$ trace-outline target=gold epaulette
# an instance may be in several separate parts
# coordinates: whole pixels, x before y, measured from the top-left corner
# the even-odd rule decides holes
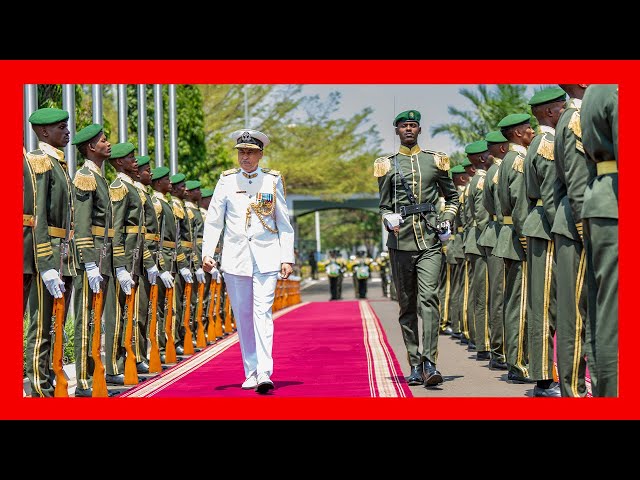
[[[177,218],[182,219],[184,218],[184,211],[182,207],[176,202],[174,201],[172,204],[172,209],[174,214]]]
[[[541,156],[547,160],[554,161],[554,140],[548,140],[546,135],[542,137],[542,138],[537,151],[537,154]]]
[[[95,191],[97,188],[97,183],[94,174],[88,167],[84,167],[79,170],[75,174],[73,182],[74,186],[80,190],[85,191]]]
[[[450,160],[447,154],[443,152],[434,151],[425,149],[421,150],[426,153],[432,154],[434,157],[434,162],[436,166],[439,170],[446,171],[450,171]]]
[[[524,173],[524,159],[526,158],[519,153],[518,154],[512,165],[513,170],[514,170],[520,173]]]
[[[279,176],[281,173],[280,171],[269,169],[271,168],[263,168],[261,169],[263,173],[268,173],[275,176]]]
[[[234,168],[222,172],[223,177],[224,176],[228,176],[229,175],[238,173],[241,170],[238,168]]]
[[[160,215],[160,214],[162,211],[162,206],[158,198],[154,196],[151,197],[151,198],[154,209],[156,213],[156,215]]]
[[[485,176],[482,176],[479,180],[476,187],[478,189],[483,190],[485,180]]]
[[[374,162],[374,171],[373,173],[375,177],[381,177],[385,175],[390,169],[390,159],[393,155],[386,156],[377,158]]]
[[[499,171],[496,171],[496,172],[493,177],[492,182],[497,185],[498,183],[498,177]]]
[[[191,220],[193,219],[195,215],[191,209],[187,208],[186,211],[189,218]]]
[[[568,125],[568,127],[577,137],[582,138],[580,119],[580,112],[577,110],[573,112],[573,113]]]
[[[118,177],[112,183],[109,188],[109,195],[112,202],[120,201],[126,197],[128,190],[125,184]]]
[[[27,153],[27,160],[32,170],[36,174],[41,174],[52,169],[53,165],[49,156],[40,150],[35,150]]]

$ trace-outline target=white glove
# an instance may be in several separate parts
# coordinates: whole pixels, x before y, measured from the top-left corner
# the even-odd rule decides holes
[[[451,229],[450,222],[447,220],[442,222],[436,226],[439,230],[444,230],[444,233],[439,233],[438,236],[441,242],[449,239],[451,235]]]
[[[60,278],[57,271],[54,269],[50,269],[44,272],[41,272],[41,276],[44,283],[47,289],[51,295],[55,298],[62,298],[63,294],[65,291],[64,282]]]
[[[195,272],[195,274],[196,278],[199,283],[205,283],[205,274],[203,269],[202,268],[198,268]]]
[[[396,213],[392,213],[388,214],[385,214],[383,217],[384,220],[391,230],[392,229],[398,226],[403,223],[404,223],[404,219],[400,214]]]
[[[147,274],[150,284],[155,285],[157,276],[158,276],[159,272],[159,271],[155,264],[152,267],[147,269]]]
[[[180,273],[183,277],[186,282],[189,283],[193,283],[193,279],[192,274],[188,268],[184,267],[180,269]]]
[[[122,289],[127,296],[131,293],[131,289],[135,284],[130,274],[124,266],[116,267],[116,275]]]
[[[98,267],[95,262],[86,262],[85,265],[85,270],[87,274],[88,280],[90,287],[94,293],[99,293],[101,289],[101,283],[103,280]]]
[[[166,289],[167,288],[173,288],[174,286],[174,281],[173,277],[169,271],[164,271],[160,276],[161,279]]]

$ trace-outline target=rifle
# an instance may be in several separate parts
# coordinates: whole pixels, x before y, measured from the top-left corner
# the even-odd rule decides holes
[[[195,353],[193,345],[193,337],[191,327],[191,302],[192,283],[185,283],[185,286],[183,294],[183,325],[185,328],[185,334],[183,344],[184,355],[191,355]],[[190,271],[192,270],[193,252],[189,256],[189,262],[188,267]]]
[[[175,346],[175,342],[173,334],[173,298],[175,286],[166,290],[165,302],[164,306],[165,310],[165,331],[167,338],[165,349],[165,363],[176,363],[177,359]],[[176,224],[176,240],[172,255],[170,270],[172,274],[176,274],[177,251],[177,247],[179,239],[180,229],[179,220]]]
[[[232,323],[232,311],[231,304],[228,292],[228,288],[225,295],[225,302],[224,329],[225,335],[231,334],[233,330]],[[226,289],[226,284],[225,287]]]
[[[216,328],[217,326],[214,319],[214,312],[216,312],[215,317],[217,317],[217,306],[219,294],[220,278],[219,280],[219,273],[215,280],[213,277],[210,286],[210,298],[207,310],[208,325],[207,332],[207,340],[211,343],[215,342],[216,338]]]
[[[206,341],[205,337],[203,320],[204,294],[205,285],[204,282],[198,284],[197,295],[196,322],[197,321],[196,347],[201,348],[206,348]],[[198,249],[197,248],[197,235],[195,235],[194,248]]]
[[[140,245],[143,217],[143,207],[141,204],[139,218],[137,235],[135,248],[133,249],[131,275],[134,285],[132,285],[130,294],[126,298],[125,310],[126,320],[125,339],[126,359],[125,364],[124,385],[137,385],[138,379],[134,346],[137,342],[137,332],[133,332],[138,329],[133,323],[133,319],[135,307],[135,298],[136,288],[135,283],[138,280],[135,273],[140,255]]]
[[[92,331],[92,339],[91,354],[94,364],[92,391],[92,397],[108,397],[108,393],[105,376],[105,370],[101,356],[101,321],[103,309],[103,301],[104,293],[102,289],[97,293],[93,294],[91,319]],[[105,231],[104,235],[98,263],[98,270],[100,273],[102,261],[106,256],[108,243],[108,236],[109,220],[108,215],[105,215]]]
[[[149,361],[149,373],[157,373],[162,371],[158,339],[157,316],[158,288],[157,280],[156,283],[151,285],[149,299],[149,311],[151,316],[150,323],[149,332],[151,347]],[[156,265],[160,270],[160,256],[162,255],[162,251],[164,240],[165,218],[163,215],[160,231],[160,237],[156,254]]]
[[[63,365],[63,352],[64,348],[63,344],[64,336],[65,310],[65,298],[64,295],[60,298],[54,298],[52,325],[52,329],[50,332],[53,338],[53,351],[52,368],[55,374],[56,382],[54,393],[54,397],[68,397],[68,382],[64,374]],[[58,273],[62,280],[64,260],[68,257],[70,237],[71,213],[71,204],[69,195],[67,209],[67,220],[65,228],[65,238],[61,239],[59,247],[60,251],[60,265]]]

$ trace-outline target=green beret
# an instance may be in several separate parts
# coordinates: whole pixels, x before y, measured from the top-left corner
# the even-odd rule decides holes
[[[562,88],[558,87],[550,87],[537,92],[532,96],[528,103],[530,106],[534,106],[541,105],[547,103],[566,100],[566,92]]]
[[[499,131],[491,131],[493,132],[489,132],[485,137],[485,140],[489,143],[499,143],[508,142],[509,140]]]
[[[186,176],[182,173],[176,173],[176,174],[171,176],[170,178],[170,182],[173,184],[175,184],[185,181]]]
[[[204,198],[211,197],[213,194],[214,190],[212,188],[208,188],[204,187],[206,188],[201,188],[201,197]]]
[[[33,125],[45,125],[57,123],[63,121],[68,120],[69,114],[67,111],[55,108],[42,108],[35,111],[31,114],[29,118],[29,122]]]
[[[461,165],[456,165],[450,169],[450,172],[453,174],[464,174],[467,172],[463,169],[465,168]]]
[[[396,126],[398,122],[403,121],[411,121],[415,122],[419,124],[420,123],[421,115],[417,110],[410,110],[399,113],[395,118],[392,125]]]
[[[471,161],[467,158],[465,158],[460,165],[464,168],[465,167],[472,166],[472,165]]]
[[[144,156],[136,156],[137,164],[138,167],[143,166],[149,164],[150,160],[150,157],[146,155],[142,155]]]
[[[506,128],[530,122],[531,118],[530,114],[510,114],[505,117],[499,122],[497,126],[501,128]]]
[[[168,167],[160,166],[162,167],[158,167],[151,170],[152,176],[152,181],[160,179],[166,176],[170,173],[170,169]]]
[[[185,189],[188,190],[193,190],[201,187],[201,182],[197,180],[189,180],[185,182]]]
[[[132,143],[126,142],[124,143],[119,143],[112,146],[110,159],[122,158],[128,155],[134,151],[135,147]]]
[[[78,145],[88,141],[97,136],[103,129],[102,125],[96,124],[92,124],[88,126],[77,132],[73,139],[72,144],[74,145]]]
[[[465,147],[465,153],[470,154],[476,154],[484,152],[488,150],[487,142],[484,140],[480,140],[470,144]]]

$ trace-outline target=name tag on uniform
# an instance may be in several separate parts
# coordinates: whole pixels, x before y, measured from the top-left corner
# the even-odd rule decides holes
[[[236,191],[236,193],[248,193],[245,191]]]

